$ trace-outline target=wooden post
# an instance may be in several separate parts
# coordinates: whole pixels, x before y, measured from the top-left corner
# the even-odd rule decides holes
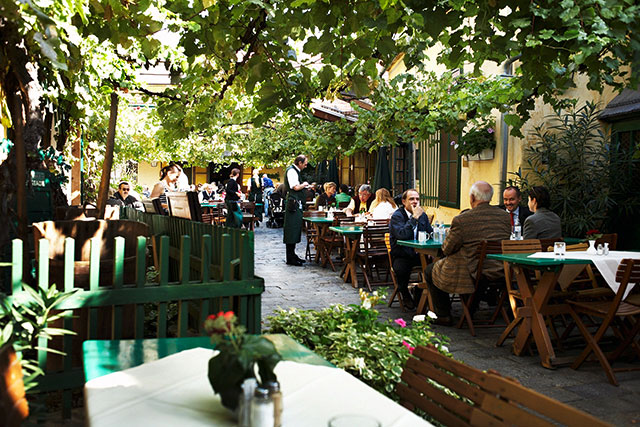
[[[105,156],[103,164],[101,181],[98,196],[98,218],[104,218],[105,207],[108,196],[108,191],[110,182],[110,178],[113,161],[113,154],[114,146],[118,104],[118,96],[115,91],[111,93],[111,100],[110,115],[107,138]]]

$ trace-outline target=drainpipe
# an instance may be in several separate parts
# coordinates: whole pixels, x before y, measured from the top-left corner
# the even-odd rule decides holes
[[[502,146],[502,159],[500,171],[501,186],[500,197],[499,195],[500,204],[503,204],[503,192],[506,185],[507,175],[509,128],[504,119],[505,115],[504,111],[501,115],[501,124]],[[503,74],[499,77],[505,78],[509,78],[513,77],[513,72],[512,67],[513,63],[521,57],[521,54],[507,59],[503,66]]]

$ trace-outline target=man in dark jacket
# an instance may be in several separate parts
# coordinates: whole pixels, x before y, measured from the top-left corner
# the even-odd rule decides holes
[[[399,290],[402,295],[405,307],[410,310],[414,308],[416,304],[408,290],[408,284],[410,277],[412,268],[420,264],[420,258],[413,248],[402,246],[397,244],[397,240],[417,240],[417,235],[419,231],[425,231],[430,234],[433,231],[426,214],[419,204],[419,192],[413,188],[404,192],[402,196],[402,203],[403,207],[398,208],[393,214],[391,218],[389,227],[390,231],[390,241],[392,262],[398,285]]]
[[[525,206],[521,206],[521,192],[519,188],[515,186],[510,186],[505,188],[503,195],[504,204],[499,207],[506,210],[510,214],[511,226],[518,225],[523,226],[526,218],[532,215],[532,212]]]
[[[131,186],[129,182],[125,181],[121,181],[118,186],[118,190],[107,202],[108,205],[117,206],[127,206],[132,207],[139,210],[144,210],[142,203],[138,199],[132,195],[130,195],[131,190]]]

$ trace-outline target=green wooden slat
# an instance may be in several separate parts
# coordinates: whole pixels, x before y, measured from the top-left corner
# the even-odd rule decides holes
[[[232,297],[223,297],[225,298],[221,298],[221,311],[227,312],[227,311],[231,310],[233,306],[232,303]]]
[[[261,333],[261,294],[256,296],[252,296],[251,299],[253,303],[252,313],[253,317],[252,328],[253,328],[251,333],[257,334]]]
[[[239,317],[241,324],[247,325],[249,324],[248,319],[248,305],[249,303],[248,296],[240,296],[239,299]]]
[[[38,353],[38,365],[40,369],[45,370],[47,362],[47,352],[42,349],[47,349],[48,342],[47,338],[42,335],[41,334],[38,338],[38,344],[37,344],[39,348]]]
[[[169,243],[170,241],[169,236],[161,236],[160,241],[159,269],[160,279],[160,286],[163,287],[167,286],[169,273]],[[167,327],[167,302],[160,302],[158,305],[158,332],[157,330],[158,337],[162,338],[166,337]]]
[[[190,261],[191,253],[191,237],[183,234],[181,244],[181,285],[188,284],[189,282]],[[181,300],[177,303],[179,304],[178,319],[178,336],[187,336],[189,310],[188,301],[184,300]]]
[[[43,238],[38,241],[39,247],[38,272],[38,286],[42,289],[48,288],[49,282],[49,241]]]
[[[202,237],[200,254],[201,260],[201,281],[205,282],[209,281],[210,277],[211,253],[211,236],[208,234],[204,234]]]
[[[64,279],[64,288],[65,292],[69,292],[73,289],[74,285],[75,261],[75,240],[70,237],[65,238],[64,261],[64,271],[63,275]]]
[[[246,279],[253,276],[253,256],[254,251],[253,242],[253,232],[247,232],[242,237],[242,241],[241,248],[242,250],[241,255],[242,259],[241,264],[241,279]]]
[[[146,277],[146,254],[145,252],[147,243],[147,239],[143,236],[137,236],[136,259],[136,288],[144,288]],[[137,304],[135,310],[135,327],[134,336],[138,339],[144,338],[144,321],[145,313],[143,304]]]
[[[222,279],[223,281],[227,281],[231,280],[231,260],[232,256],[231,249],[231,236],[228,234],[222,234],[222,245],[221,264],[223,274]]]
[[[113,283],[114,289],[121,289],[123,284],[123,272],[125,249],[125,239],[121,236],[114,237],[114,256],[113,279]],[[122,339],[123,323],[123,306],[119,304],[112,306],[112,335],[113,339]]]
[[[13,239],[12,244],[12,273],[11,271],[12,288],[13,294],[20,292],[22,289],[23,261],[23,244],[22,240],[18,239]]]
[[[90,239],[90,271],[89,286],[90,290],[95,291],[99,289],[100,259],[101,241],[99,238],[95,237]],[[95,307],[89,310],[89,339],[97,339],[98,310]]]

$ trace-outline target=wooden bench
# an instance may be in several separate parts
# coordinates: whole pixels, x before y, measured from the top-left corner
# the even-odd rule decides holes
[[[419,409],[425,412],[444,425],[449,426],[550,426],[555,425],[578,426],[604,426],[608,424],[586,413],[523,386],[514,379],[504,377],[494,371],[483,372],[443,355],[434,347],[419,346],[413,352],[413,356],[408,359],[401,377],[402,381],[395,387],[402,405],[411,410]]]

